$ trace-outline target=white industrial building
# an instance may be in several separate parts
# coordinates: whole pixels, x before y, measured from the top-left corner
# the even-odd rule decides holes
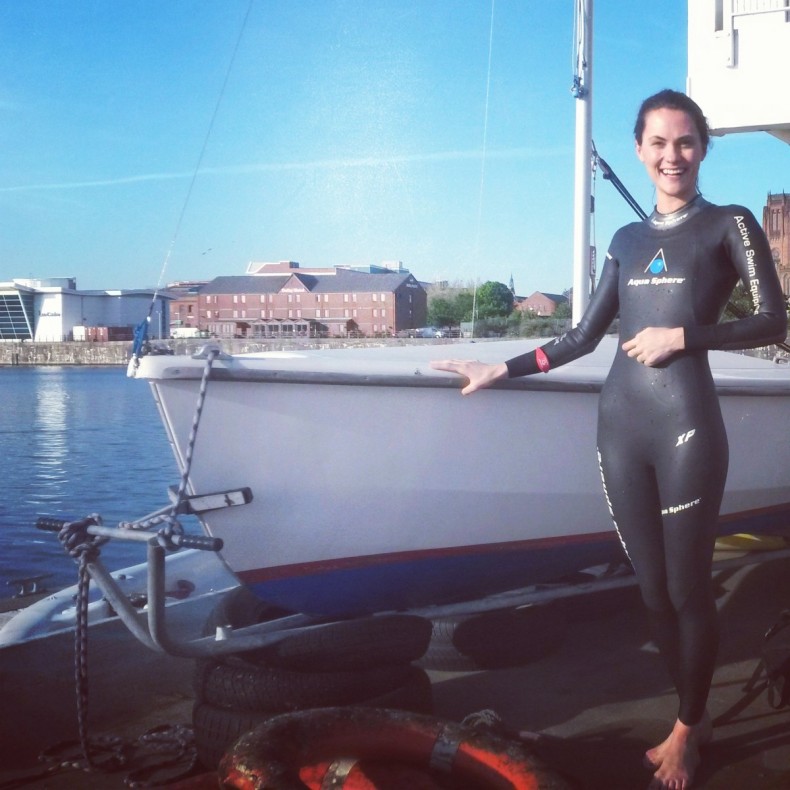
[[[169,319],[168,300],[173,297],[149,289],[137,290],[76,290],[76,278],[50,278],[46,279],[21,279],[0,283],[0,340],[50,342],[90,339],[128,339],[135,327],[150,314],[148,336],[152,338],[169,337]],[[99,335],[86,331],[98,328],[111,330]]]

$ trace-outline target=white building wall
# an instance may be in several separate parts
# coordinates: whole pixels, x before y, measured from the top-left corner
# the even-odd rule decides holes
[[[152,293],[134,293],[128,294],[120,292],[94,293],[83,293],[52,288],[42,290],[35,296],[36,326],[34,339],[39,342],[59,342],[73,339],[74,326],[95,327],[136,327],[148,314],[152,300]],[[148,336],[152,339],[169,337],[167,299],[159,296],[151,313]]]
[[[688,0],[688,73],[687,92],[702,108],[714,133],[763,130],[770,132],[790,143],[790,93],[786,85],[786,77],[790,70],[790,6],[786,0]]]

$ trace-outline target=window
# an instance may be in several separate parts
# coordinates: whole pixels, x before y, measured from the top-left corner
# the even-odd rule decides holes
[[[212,312],[211,310],[207,310],[206,315],[207,319],[211,319],[212,317]]]
[[[381,295],[380,293],[380,301],[385,302],[386,300],[386,294],[382,293]]]
[[[344,317],[348,318],[349,316],[350,318],[350,312],[348,308],[344,309]]]
[[[378,309],[376,308],[374,308],[372,312],[373,313],[373,317],[376,318],[378,317]]]
[[[261,294],[260,297],[260,302],[263,303],[265,302],[265,298],[266,298],[264,294]]]
[[[315,312],[315,316],[316,318],[320,318],[321,316],[321,311],[320,309],[316,309]]]
[[[246,294],[242,294],[241,297],[241,301],[242,303],[246,303]]]
[[[372,294],[372,299],[374,302],[378,300],[378,295],[375,293]]]
[[[349,301],[349,294],[347,293],[346,292],[343,296],[344,303]]]
[[[236,294],[234,294],[232,299],[234,304],[238,303],[238,295]]]

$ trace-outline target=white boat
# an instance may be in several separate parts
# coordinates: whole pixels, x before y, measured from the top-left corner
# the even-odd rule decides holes
[[[511,381],[467,400],[458,395],[459,380],[430,369],[429,360],[448,355],[501,361],[536,346],[538,340],[220,356],[212,363],[194,447],[190,439],[207,357],[142,356],[136,376],[150,383],[185,481],[183,495],[219,494],[238,507],[207,508],[198,515],[207,534],[222,540],[221,559],[236,578],[268,601],[300,613],[340,616],[466,601],[542,582],[618,556],[619,548],[602,492],[594,448],[597,396],[614,353],[614,338],[605,338],[595,353],[547,375]],[[721,519],[722,532],[766,533],[784,529],[790,509],[789,447],[783,428],[790,395],[790,367],[746,356],[713,352],[711,359],[732,447],[731,466]],[[734,0],[724,15],[713,2],[689,5],[689,84],[716,117],[729,99],[714,71],[724,69],[758,85],[766,64],[754,58],[754,39],[766,35],[766,21],[784,13],[779,1],[753,13]],[[577,171],[574,279],[574,318],[584,305],[589,246],[592,0],[577,3]],[[766,129],[775,134],[790,129],[784,107],[767,118],[763,99],[751,110],[747,101],[764,95],[749,91],[739,106],[740,127],[727,117],[713,131]],[[741,54],[721,61],[712,43],[723,37]],[[787,51],[780,40],[771,49],[781,58]],[[773,25],[774,34],[787,37],[787,25]]]
[[[607,336],[593,354],[545,375],[509,381],[469,399],[459,396],[459,377],[432,370],[428,361],[448,356],[500,361],[537,346],[538,340],[217,356],[210,365],[189,474],[189,492],[198,494],[249,487],[253,500],[244,506],[208,511],[199,517],[207,533],[223,541],[222,557],[239,579],[265,600],[297,612],[345,616],[367,612],[407,609],[464,600],[545,582],[616,557],[619,548],[602,491],[595,444],[597,398],[615,350],[616,339]],[[771,533],[786,525],[790,514],[790,446],[784,428],[790,403],[790,366],[738,354],[714,352],[711,359],[730,438],[732,459],[721,519],[721,533]],[[207,353],[194,357],[144,356],[136,375],[149,381],[180,467],[184,470]]]
[[[607,336],[593,354],[548,374],[505,382],[468,400],[459,395],[460,379],[431,369],[429,362],[446,356],[500,361],[536,347],[538,340],[462,343],[216,356],[211,348],[196,356],[142,356],[135,377],[150,384],[186,484],[175,504],[191,497],[205,533],[222,541],[218,559],[212,552],[175,552],[166,560],[154,534],[147,534],[149,563],[109,574],[98,564],[90,570],[101,591],[88,607],[95,685],[92,713],[97,717],[129,702],[129,688],[149,710],[151,691],[186,692],[190,679],[177,657],[236,651],[272,642],[295,630],[367,612],[413,611],[433,616],[444,611],[473,611],[536,599],[536,586],[622,556],[601,487],[594,441],[598,395],[614,354],[616,339]],[[710,356],[731,446],[731,465],[720,522],[720,533],[778,534],[790,524],[790,445],[786,429],[790,395],[790,365],[715,351]],[[0,742],[34,748],[71,729],[72,675],[51,669],[69,664],[77,614],[72,587],[29,606],[0,629],[0,678],[8,710]],[[233,633],[204,636],[207,617],[220,599],[241,582],[264,600],[299,614]],[[588,204],[590,55],[580,54],[577,207]],[[590,218],[578,210],[574,292],[583,293]],[[764,118],[749,121],[750,129],[790,130],[790,124]],[[714,2],[709,2],[704,19],[695,12],[689,21],[711,27]],[[579,0],[585,16],[592,16],[592,0]],[[583,41],[591,42],[591,28],[583,25]]]

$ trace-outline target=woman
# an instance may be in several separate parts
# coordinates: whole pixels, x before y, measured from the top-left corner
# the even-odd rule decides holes
[[[711,721],[706,708],[718,644],[718,623],[711,582],[711,566],[718,516],[727,470],[727,440],[706,353],[708,349],[738,349],[780,342],[787,334],[786,308],[768,243],[754,216],[742,206],[713,206],[697,192],[698,170],[710,144],[707,122],[700,108],[682,93],[664,89],[641,104],[635,127],[636,151],[656,189],[656,209],[648,219],[622,227],[612,241],[598,287],[579,325],[538,350],[496,365],[453,360],[432,363],[434,367],[467,376],[466,395],[506,378],[545,372],[593,350],[619,311],[621,343],[599,400],[598,452],[605,493],[617,531],[637,575],[655,638],[679,696],[678,717],[667,739],[646,753],[646,763],[654,773],[650,790],[689,788],[699,761],[699,748],[711,738]],[[740,278],[753,296],[754,314],[734,322],[717,323],[736,283]]]

